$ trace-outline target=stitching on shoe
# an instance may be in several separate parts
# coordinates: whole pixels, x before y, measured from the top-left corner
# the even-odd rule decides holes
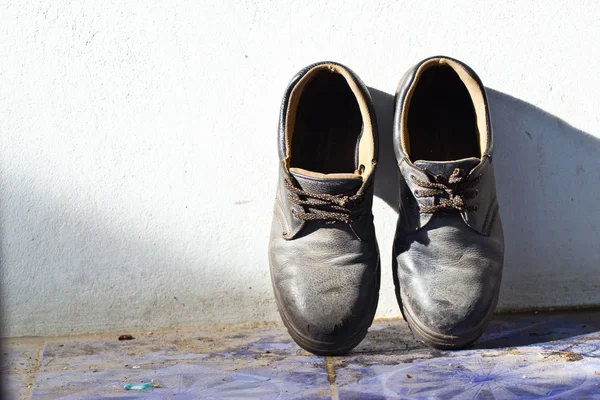
[[[491,231],[491,228],[499,213],[499,206],[497,200],[497,198],[494,198],[494,200],[492,204],[489,208],[488,212],[484,221],[484,226],[483,233],[486,235],[490,235]]]

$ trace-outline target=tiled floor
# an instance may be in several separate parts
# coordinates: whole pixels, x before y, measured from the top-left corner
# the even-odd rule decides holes
[[[213,332],[171,332],[134,334],[135,340],[118,341],[118,334],[84,337],[5,340],[3,347],[3,399],[31,398],[36,399],[205,399],[228,398],[284,399],[288,398],[333,399],[504,399],[521,398],[600,399],[600,312],[548,313],[497,316],[482,339],[471,349],[450,352],[430,349],[415,341],[403,321],[379,322],[374,324],[364,342],[346,357],[319,357],[308,354],[293,343],[283,328],[274,328]],[[124,390],[123,386],[128,383],[136,384],[153,380],[161,386],[143,391]]]

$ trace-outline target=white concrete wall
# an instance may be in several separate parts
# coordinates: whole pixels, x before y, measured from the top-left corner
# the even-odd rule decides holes
[[[270,285],[266,250],[276,181],[276,130],[279,104],[286,84],[296,71],[315,60],[335,60],[349,65],[374,89],[382,131],[382,157],[374,210],[383,261],[383,277],[379,316],[399,316],[391,274],[391,247],[396,217],[395,167],[391,147],[391,96],[401,75],[412,64],[429,55],[444,54],[470,63],[489,88],[497,145],[495,162],[507,248],[500,309],[600,305],[600,144],[599,3],[592,1],[499,2],[351,1],[105,1],[70,2],[54,1],[4,1],[0,6],[0,108],[1,178],[0,187],[2,304],[4,335],[24,335],[191,326],[278,320]]]

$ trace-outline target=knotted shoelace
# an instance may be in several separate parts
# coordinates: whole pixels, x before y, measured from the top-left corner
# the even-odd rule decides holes
[[[298,205],[309,207],[308,211],[292,211],[297,218],[306,221],[321,221],[327,224],[342,223],[350,223],[359,215],[362,209],[362,202],[365,192],[349,196],[341,194],[337,195],[314,193],[302,190],[292,185],[288,180],[284,180],[284,184],[289,192],[288,197],[291,202]]]
[[[419,189],[415,190],[415,196],[419,198],[426,197],[434,197],[434,204],[429,206],[419,206],[420,213],[434,213],[440,211],[477,211],[477,205],[470,206],[465,204],[464,200],[472,198],[477,195],[477,191],[467,190],[477,185],[481,179],[481,175],[475,179],[470,181],[466,181],[466,175],[464,170],[456,168],[450,176],[434,175],[434,182],[421,180],[412,175],[410,177],[411,181],[425,190]],[[435,199],[437,199],[437,204],[435,204]]]

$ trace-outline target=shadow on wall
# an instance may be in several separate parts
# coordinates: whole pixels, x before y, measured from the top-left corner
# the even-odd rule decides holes
[[[574,128],[562,120],[530,104],[492,89],[488,89],[495,143],[494,163],[501,214],[504,228],[506,249],[504,275],[499,310],[547,308],[567,305],[580,306],[600,305],[600,139]],[[397,169],[392,140],[393,96],[370,87],[378,118],[380,133],[380,160],[374,193],[395,210],[398,202]]]

